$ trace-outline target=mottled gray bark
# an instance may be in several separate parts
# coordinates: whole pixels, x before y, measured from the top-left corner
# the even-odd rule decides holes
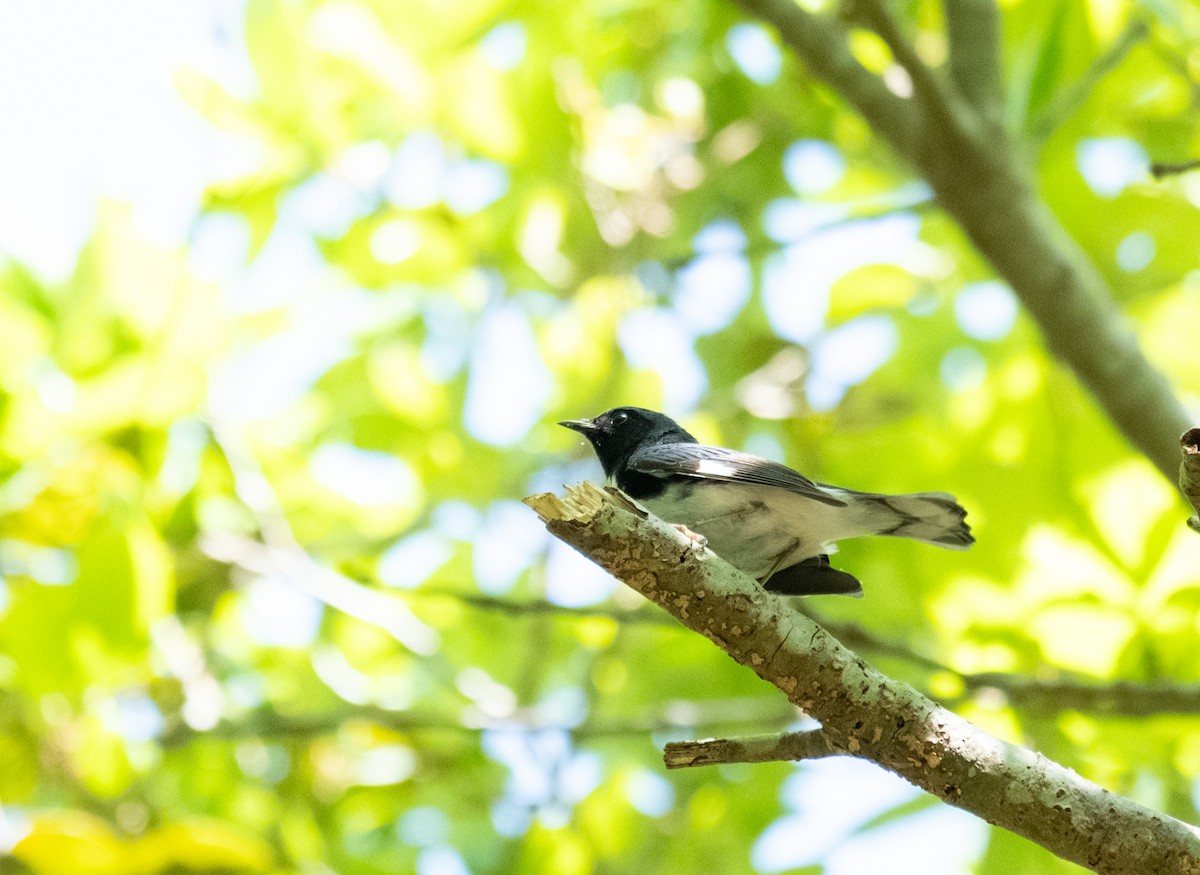
[[[821,723],[821,735],[830,748],[877,763],[945,801],[1032,840],[1062,858],[1110,875],[1200,874],[1200,830],[1120,797],[1031,751],[996,738],[941,707],[906,684],[885,677],[780,598],[667,524],[585,483],[561,498],[547,493],[525,499],[544,520],[550,533],[571,545],[785,693],[789,700]]]

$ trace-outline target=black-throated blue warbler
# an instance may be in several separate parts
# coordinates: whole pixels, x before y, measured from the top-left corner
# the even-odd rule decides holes
[[[591,419],[563,421],[558,424],[582,433],[591,443],[609,481],[660,518],[702,535],[716,554],[759,581],[768,590],[787,595],[841,594],[861,597],[863,588],[855,577],[828,565],[836,541],[866,535],[884,535],[908,538],[950,549],[965,549],[974,542],[963,509],[952,495],[940,492],[888,495],[868,493],[816,483],[784,465],[739,451],[702,445],[667,415],[636,407],[617,407]]]

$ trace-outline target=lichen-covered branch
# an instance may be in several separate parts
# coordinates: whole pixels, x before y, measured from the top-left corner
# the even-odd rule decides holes
[[[1200,532],[1200,428],[1193,428],[1184,433],[1181,439],[1182,460],[1179,471],[1179,485],[1185,496],[1198,514],[1188,520],[1188,525],[1194,530]]]
[[[792,703],[817,720],[830,747],[877,763],[940,798],[1033,841],[1062,858],[1110,875],[1200,874],[1200,830],[1106,790],[1034,752],[993,737],[904,684],[882,675],[787,603],[659,519],[623,505],[588,483],[559,497],[546,493],[525,500],[542,518],[551,534],[571,545],[783,692]]]
[[[1035,192],[1027,157],[994,135],[994,129],[970,107],[960,113],[959,100],[949,114],[922,104],[919,90],[914,101],[899,99],[855,60],[848,50],[846,29],[833,18],[809,13],[790,0],[735,0],[742,7],[773,26],[809,68],[862,114],[878,135],[923,175],[941,205],[1013,290],[1041,330],[1052,353],[1073,369],[1125,437],[1173,482],[1178,465],[1176,438],[1190,423],[1165,378],[1145,358],[1100,273]]]

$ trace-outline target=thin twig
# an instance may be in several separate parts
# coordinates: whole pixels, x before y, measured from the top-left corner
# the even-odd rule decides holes
[[[1075,114],[1105,77],[1118,66],[1135,46],[1149,36],[1149,26],[1142,18],[1132,18],[1104,53],[1095,59],[1086,71],[1068,87],[1059,92],[1029,126],[1029,138],[1035,142],[1040,143],[1048,139],[1059,126]]]
[[[675,742],[668,742],[664,748],[664,763],[668,769],[674,769],[728,763],[754,763],[778,761],[795,761],[827,757],[844,753],[834,747],[820,728],[812,730],[774,735],[763,735],[747,737]]]
[[[1169,162],[1155,162],[1151,164],[1149,169],[1152,176],[1156,179],[1162,179],[1168,176],[1177,175],[1189,172],[1200,167],[1200,158],[1186,161],[1173,163]]]
[[[944,81],[927,65],[920,59],[911,43],[901,32],[898,24],[890,13],[882,0],[859,0],[855,8],[861,10],[870,25],[888,46],[897,62],[908,74],[912,81],[914,91],[930,117],[936,121],[945,133],[955,133],[973,128],[973,121],[964,110],[961,99],[950,84]]]

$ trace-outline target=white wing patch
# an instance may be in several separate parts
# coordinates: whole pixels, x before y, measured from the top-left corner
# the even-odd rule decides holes
[[[709,475],[719,477],[736,477],[738,470],[735,466],[723,461],[715,459],[705,459],[698,462],[695,469],[697,473],[704,475]]]

